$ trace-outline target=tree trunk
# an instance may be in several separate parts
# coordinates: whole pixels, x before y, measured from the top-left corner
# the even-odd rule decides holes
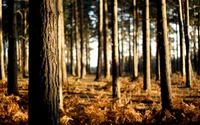
[[[143,67],[144,73],[144,88],[142,89],[147,90],[148,90],[149,95],[151,91],[150,70],[151,70],[150,65],[150,30],[149,26],[150,28],[149,21],[149,0],[144,0],[145,4],[143,16],[144,16],[144,20],[142,21],[144,21],[143,25],[144,23],[143,29],[144,27],[143,32],[143,57],[144,69]]]
[[[65,28],[64,23],[64,19],[63,8],[63,4],[62,0],[58,0],[57,2],[58,10],[58,42],[59,58],[59,78],[60,82],[59,80],[60,85],[59,89],[60,99],[60,107],[62,110],[63,106],[63,102],[62,87],[62,83],[68,82],[67,81],[67,73],[66,69],[65,52],[65,43],[64,26]]]
[[[45,0],[38,1],[34,0],[30,0],[29,3],[30,6],[29,11],[30,16],[29,39],[29,68],[29,110],[28,114],[29,116],[28,121],[29,125],[43,124],[52,125],[60,125],[59,114],[59,90],[60,86],[59,73],[59,61],[58,38],[58,18],[57,1]]]
[[[109,53],[109,46],[108,31],[108,15],[107,17],[108,11],[108,5],[107,0],[103,0],[103,28],[104,32],[103,30],[104,36],[104,65],[105,69],[104,74],[105,78],[108,79],[110,78],[110,67],[109,56],[110,58]]]
[[[137,8],[137,1],[135,0],[131,1],[133,2],[133,29],[134,27],[133,32],[133,80],[137,79],[138,77],[138,60],[137,45],[137,34],[138,22],[138,18],[137,13],[138,15]]]
[[[99,42],[98,49],[98,60],[97,69],[95,81],[98,80],[100,80],[101,76],[102,64],[102,51],[103,47],[102,49],[103,45],[102,46],[103,38],[103,0],[99,0],[99,26],[98,31],[99,29],[98,34],[99,32],[98,37],[98,44]]]
[[[8,3],[8,8],[9,12],[8,17],[8,26],[9,30],[8,31],[9,37],[9,41],[8,56],[9,60],[8,58],[8,95],[15,94],[13,95],[17,95],[19,94],[18,90],[17,77],[17,69],[18,71],[17,62],[17,51],[16,46],[17,48],[16,35],[16,5],[16,1],[12,0],[9,0]]]
[[[26,1],[22,1],[22,8],[23,6],[22,15],[22,45],[21,43],[22,49],[22,53],[21,51],[22,57],[22,72],[23,78],[26,78],[28,73],[28,54],[27,56],[28,52],[28,48],[27,37],[26,38],[27,32],[27,14]]]
[[[189,1],[187,0],[185,0],[185,29],[184,27],[185,31],[185,36],[186,52],[186,87],[191,87],[191,81],[192,83],[191,78],[191,73],[192,69],[190,58],[190,52],[189,48],[190,50],[189,35],[190,35],[189,32]]]
[[[184,49],[184,44],[183,40],[184,42],[183,31],[183,23],[182,8],[182,4],[181,0],[178,0],[178,3],[179,7],[178,5],[179,9],[178,16],[179,22],[179,26],[180,40],[180,54],[181,62],[180,60],[181,64],[181,70],[182,76],[185,76],[185,56],[184,52],[185,54]]]
[[[75,35],[76,40],[75,38],[76,42],[76,72],[79,79],[81,76],[81,67],[80,52],[80,45],[79,38],[80,40],[79,35],[79,31],[78,20],[79,22],[78,17],[78,5],[77,0],[75,0],[75,33],[76,37]]]
[[[90,33],[89,35],[90,32],[89,27],[90,29],[89,24],[87,24],[86,27],[87,30],[86,35],[86,69],[89,74],[91,73],[90,68],[90,45],[89,47],[90,41],[89,43],[90,35],[89,37]]]
[[[85,48],[85,41],[83,37],[84,33],[83,30],[84,26],[83,28],[84,23],[83,25],[84,16],[82,15],[84,14],[83,10],[84,12],[83,7],[83,0],[80,0],[80,29],[81,43],[81,78],[84,78],[86,75],[86,61],[85,57],[86,59],[85,54],[85,50],[84,52]]]
[[[117,102],[121,103],[120,89],[119,74],[119,60],[118,55],[119,57],[118,52],[118,14],[117,12],[118,4],[117,0],[113,0],[111,3],[112,9],[112,43],[113,41],[112,49],[112,92],[113,100],[114,98]]]
[[[163,110],[168,109],[169,111],[172,107],[172,103],[171,88],[171,82],[169,64],[170,64],[169,55],[169,46],[167,30],[168,29],[167,26],[166,8],[166,1],[164,0],[159,0],[158,3],[158,23],[158,27],[159,33],[158,35],[159,41],[160,55],[163,55],[161,56],[160,57],[160,64],[161,82],[161,92],[162,108]]]
[[[1,80],[5,80],[6,77],[5,76],[4,60],[4,55],[3,51],[4,53],[3,48],[3,42],[2,27],[2,6],[0,8],[0,78]],[[3,0],[0,0],[0,5],[2,5],[2,1]]]
[[[73,58],[74,54],[74,16],[75,8],[75,4],[74,0],[72,0],[72,1],[71,5],[72,3],[71,7],[72,11],[71,18],[71,75],[74,76],[75,76],[75,70],[74,57]]]

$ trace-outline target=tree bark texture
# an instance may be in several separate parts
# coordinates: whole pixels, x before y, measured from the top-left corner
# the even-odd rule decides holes
[[[30,0],[29,3],[30,7],[29,12],[30,16],[29,39],[29,93],[29,109],[28,113],[29,117],[28,121],[29,125],[40,125],[44,124],[49,125],[60,125],[59,114],[59,88],[60,84],[59,75],[59,61],[58,38],[58,19],[57,0]]]

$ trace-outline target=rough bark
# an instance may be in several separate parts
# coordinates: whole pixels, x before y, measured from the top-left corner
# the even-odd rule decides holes
[[[8,3],[9,14],[8,15],[8,28],[9,40],[8,57],[8,95],[15,94],[13,95],[17,95],[19,94],[18,92],[17,75],[17,69],[18,71],[17,62],[17,45],[16,38],[17,34],[16,29],[16,1],[12,0],[9,0]]]
[[[59,75],[59,61],[58,38],[58,19],[57,0],[29,0],[29,6],[30,4],[29,12],[30,16],[29,39],[29,79],[29,107],[28,116],[29,114],[28,123],[30,125],[40,125],[44,124],[51,125],[60,125],[59,114],[59,88],[60,84]]]

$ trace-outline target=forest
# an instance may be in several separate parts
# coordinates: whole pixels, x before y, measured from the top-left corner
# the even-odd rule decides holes
[[[200,9],[200,0],[0,0],[0,109],[0,125],[130,125],[134,124],[139,125],[185,125],[200,124]]]

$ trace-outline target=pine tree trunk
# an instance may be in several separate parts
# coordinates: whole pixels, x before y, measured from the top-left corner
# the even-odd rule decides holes
[[[9,0],[8,3],[8,8],[9,12],[8,16],[9,20],[8,25],[9,30],[8,31],[9,37],[9,41],[8,56],[9,60],[8,58],[8,95],[15,94],[13,95],[17,95],[19,94],[18,90],[17,77],[17,69],[18,71],[17,62],[17,49],[16,34],[17,33],[16,30],[16,1],[12,0]]]
[[[30,19],[29,36],[29,67],[29,109],[28,116],[29,114],[28,123],[30,125],[42,124],[51,125],[60,125],[59,106],[59,90],[60,86],[59,73],[59,61],[58,38],[58,18],[57,1],[45,0],[38,1],[34,0],[30,0],[29,3],[30,7],[29,8]]]
[[[171,88],[171,81],[169,63],[170,65],[169,54],[169,46],[167,30],[167,25],[166,8],[166,1],[164,0],[159,0],[158,3],[158,13],[159,11],[158,18],[158,28],[159,32],[158,36],[159,40],[160,54],[161,55],[163,56],[160,56],[160,64],[161,82],[161,92],[162,108],[163,110],[168,109],[169,111],[172,107],[172,103]]]
[[[103,30],[104,34],[104,63],[105,69],[104,73],[105,71],[104,75],[106,79],[109,79],[110,77],[110,70],[109,55],[109,46],[108,31],[108,15],[107,17],[108,11],[108,5],[107,0],[103,0],[103,28],[104,32]]]
[[[191,73],[192,67],[191,69],[192,65],[191,67],[190,53],[190,49],[189,36],[190,36],[189,31],[189,1],[187,0],[185,0],[185,29],[184,27],[185,31],[185,36],[186,52],[186,87],[191,87],[191,81],[192,83],[191,78]]]
[[[75,70],[74,57],[73,59],[74,53],[74,16],[75,8],[75,4],[74,0],[72,0],[72,1],[71,5],[72,3],[71,7],[72,11],[71,18],[71,75],[74,76],[75,76]]]
[[[147,90],[148,90],[149,95],[151,91],[150,75],[150,69],[151,71],[150,62],[150,31],[149,26],[150,28],[149,21],[149,0],[144,0],[145,4],[143,16],[144,16],[144,20],[142,21],[144,21],[143,25],[144,23],[143,29],[144,27],[143,32],[143,57],[144,61],[143,59],[144,66],[143,71],[144,69],[144,88],[142,89]]]
[[[102,46],[103,38],[103,0],[99,0],[99,26],[98,31],[99,29],[98,34],[99,32],[98,37],[98,45],[99,43],[98,48],[98,60],[96,76],[95,81],[96,81],[100,80],[101,76],[102,64],[102,56],[103,44]]]
[[[180,60],[181,64],[181,70],[182,76],[185,76],[185,55],[184,48],[184,44],[183,40],[184,42],[183,31],[183,23],[182,8],[182,4],[181,0],[178,0],[179,10],[178,14],[179,22],[179,26],[180,40],[180,54],[181,62]]]
[[[112,54],[112,92],[113,100],[114,98],[117,102],[121,103],[120,87],[119,76],[119,60],[118,55],[119,57],[118,52],[118,14],[117,12],[118,4],[117,0],[113,0],[111,3],[112,9],[112,42],[113,40],[112,51],[113,51]]]
[[[3,41],[2,26],[2,7],[0,7],[0,78],[1,80],[5,80],[6,77],[5,76],[4,59],[4,54],[3,51],[4,53],[3,48]],[[0,0],[0,5],[2,5],[2,0]]]
[[[137,8],[137,1],[135,0],[133,0],[133,28],[134,26],[133,33],[133,56],[134,54],[133,59],[133,80],[137,79],[138,77],[138,60],[137,45],[137,31],[138,25],[137,27],[138,23],[138,19],[137,16],[138,18],[137,13],[138,15]]]
[[[23,78],[26,78],[28,73],[28,54],[27,56],[28,52],[28,48],[27,37],[26,38],[27,32],[27,14],[26,1],[22,1],[22,9],[23,7],[22,14],[23,12],[22,17],[22,45],[21,43],[22,49],[22,53],[21,51],[22,57],[22,72]]]
[[[80,45],[79,38],[80,40],[79,35],[79,31],[78,20],[79,22],[78,17],[78,4],[77,0],[75,0],[75,33],[76,47],[76,72],[79,79],[81,76],[81,67],[80,52]]]
[[[83,30],[84,26],[83,28],[84,23],[83,25],[84,16],[82,15],[84,14],[83,10],[84,12],[83,7],[83,0],[80,0],[80,29],[81,43],[81,78],[84,78],[86,75],[86,64],[85,53],[84,49],[85,51],[85,41],[83,37],[84,33]]]

